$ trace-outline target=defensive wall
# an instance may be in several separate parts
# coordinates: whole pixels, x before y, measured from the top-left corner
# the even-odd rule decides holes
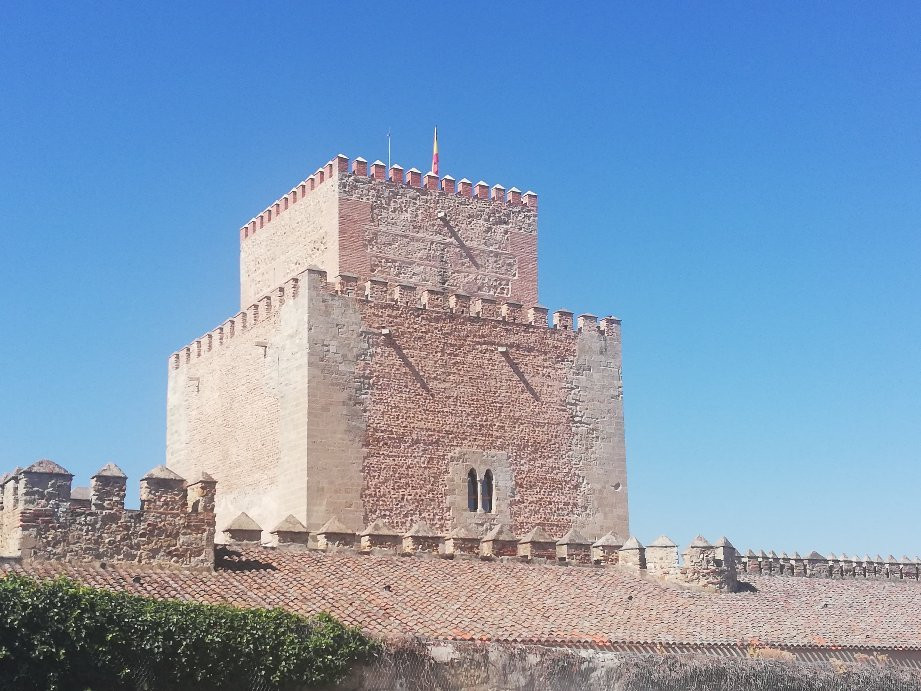
[[[125,506],[126,476],[117,466],[108,463],[93,475],[90,488],[72,488],[73,475],[53,461],[40,460],[24,469],[18,468],[0,478],[0,557],[16,557],[29,561],[57,561],[128,562],[212,569],[215,525],[214,502],[216,484],[210,476],[203,475],[191,484],[162,465],[154,468],[140,480],[141,510],[127,510]]]
[[[485,183],[421,173],[413,167],[406,172],[396,163],[388,169],[380,160],[370,164],[358,157],[349,168],[349,158],[339,155],[270,205],[240,229],[241,307],[245,307],[280,284],[311,266],[322,268],[330,275],[353,274],[422,286],[431,285],[499,296],[525,303],[537,303],[537,194]]]
[[[628,533],[619,319],[556,310],[549,325],[547,308],[487,295],[344,274],[329,282],[323,270],[309,268],[242,312],[169,358],[167,465],[186,477],[208,469],[223,487],[217,505],[219,525],[243,510],[263,525],[273,525],[290,513],[315,531],[332,515],[354,530],[381,518],[404,530],[420,519],[443,531],[464,524],[483,532],[503,522],[522,534],[538,526],[558,538],[574,527],[599,534],[609,530]],[[467,478],[471,469],[482,479],[488,469],[494,479],[491,511],[468,511]]]
[[[405,530],[395,530],[384,520],[376,520],[358,531],[351,531],[335,517],[330,518],[312,537],[306,527],[290,515],[270,531],[265,531],[246,514],[241,514],[223,528],[228,546],[267,545],[288,549],[310,548],[333,552],[349,551],[367,555],[393,555],[455,559],[476,559],[499,562],[516,561],[535,564],[554,563],[569,566],[614,567],[702,591],[730,593],[749,590],[752,577],[770,576],[841,580],[921,581],[921,557],[856,557],[824,555],[814,551],[807,555],[759,556],[750,550],[742,555],[724,536],[714,543],[699,535],[680,553],[678,545],[664,534],[645,546],[631,535],[625,541],[613,530],[595,539],[573,528],[557,540],[539,527],[520,536],[501,523],[482,535],[462,525],[447,531],[437,530],[422,520]],[[748,586],[738,580],[740,575],[748,578]]]

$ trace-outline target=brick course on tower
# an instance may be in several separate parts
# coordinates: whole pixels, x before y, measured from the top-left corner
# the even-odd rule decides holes
[[[218,480],[217,523],[220,530],[242,511],[266,528],[292,514],[313,533],[332,517],[353,531],[378,520],[402,532],[421,519],[440,532],[463,526],[480,532],[503,523],[519,536],[538,526],[556,539],[574,527],[589,534],[628,533],[619,320],[557,310],[548,326],[548,310],[537,304],[537,195],[435,175],[367,161],[338,156],[241,228],[241,312],[169,358],[167,465],[186,478],[205,470]]]

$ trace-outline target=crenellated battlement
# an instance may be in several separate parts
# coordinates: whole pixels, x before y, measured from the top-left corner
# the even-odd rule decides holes
[[[550,314],[548,308],[538,304],[526,305],[516,301],[486,294],[471,295],[465,292],[436,286],[423,287],[373,276],[364,278],[348,274],[337,275],[331,282],[322,269],[310,269],[291,279],[220,325],[169,356],[170,369],[177,369],[218,349],[238,335],[249,331],[257,324],[270,318],[288,302],[297,299],[307,282],[329,294],[350,298],[360,302],[384,305],[396,308],[411,308],[430,313],[444,313],[471,320],[488,320],[524,328],[543,328],[573,335],[596,331],[606,336],[619,337],[621,320],[613,316],[599,318],[589,313],[583,313],[574,318],[572,310],[559,309]]]
[[[170,369],[177,369],[183,364],[187,364],[219,349],[236,337],[249,331],[258,324],[268,320],[282,308],[285,303],[298,298],[301,278],[296,276],[252,304],[244,311],[239,312],[215,328],[169,356]]]
[[[769,552],[748,550],[745,554],[738,554],[738,568],[741,573],[764,576],[791,576],[821,578],[860,579],[919,580],[921,576],[921,557],[869,556],[849,556],[845,554],[838,556],[832,553],[824,555],[814,551],[804,557],[795,551],[791,556],[784,552],[779,555],[773,550]]]
[[[270,204],[239,229],[241,242],[258,233],[322,185],[339,176],[350,175],[366,178],[382,184],[396,185],[465,198],[512,206],[525,206],[536,210],[538,202],[536,193],[529,191],[523,193],[516,186],[507,190],[500,184],[489,185],[482,180],[474,184],[466,178],[457,181],[450,174],[442,177],[430,172],[423,175],[417,168],[411,168],[406,172],[400,164],[392,164],[389,169],[382,161],[377,160],[370,164],[361,156],[350,162],[349,158],[343,154],[339,154],[296,185],[287,193]]]
[[[26,561],[81,561],[156,563],[206,568],[213,567],[216,481],[205,473],[191,483],[162,465],[151,470],[140,481],[141,509],[133,511],[125,508],[126,475],[118,466],[108,463],[92,476],[87,499],[79,498],[72,489],[73,475],[53,461],[42,460],[3,476],[0,491],[4,500],[0,506],[0,556],[18,557]]]
[[[489,530],[458,526],[448,531],[436,531],[423,521],[416,521],[407,528],[397,529],[382,520],[373,521],[359,531],[349,530],[338,518],[332,517],[312,534],[302,524],[290,517],[282,523],[295,522],[298,531],[286,534],[275,528],[265,545],[288,549],[313,549],[330,552],[350,551],[366,555],[398,555],[410,557],[435,557],[452,560],[477,559],[492,562],[516,561],[531,564],[557,564],[567,566],[616,568],[693,589],[714,592],[735,592],[739,590],[735,549],[722,537],[714,546],[699,535],[680,556],[676,544],[663,535],[645,547],[633,536],[624,540],[611,531],[600,537],[587,537],[574,528],[557,538],[549,535],[539,526],[522,535],[515,535],[507,525],[500,523]],[[263,529],[244,513],[233,519],[224,529],[229,545],[260,543]]]
[[[921,559],[917,558],[824,556],[814,552],[805,557],[748,552],[743,555],[724,537],[712,544],[699,535],[681,552],[676,544],[664,535],[645,546],[632,536],[624,540],[612,531],[601,537],[587,537],[574,529],[555,539],[538,526],[523,535],[515,535],[504,523],[487,530],[456,527],[448,531],[436,531],[424,522],[416,522],[408,528],[393,527],[381,520],[374,521],[358,532],[349,530],[334,516],[307,539],[307,532],[300,523],[296,538],[282,538],[271,543],[283,547],[334,551],[349,550],[364,554],[398,554],[404,556],[435,556],[447,559],[475,558],[487,561],[517,561],[540,564],[553,563],[570,566],[616,567],[695,589],[716,592],[735,592],[740,590],[738,575],[777,575],[831,579],[867,579],[921,581]],[[244,517],[238,517],[224,530],[231,542],[258,542],[262,527],[251,525],[255,538],[234,540],[234,524]],[[271,534],[279,535],[277,527]]]

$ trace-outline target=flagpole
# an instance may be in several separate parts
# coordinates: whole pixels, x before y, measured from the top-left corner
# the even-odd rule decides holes
[[[392,129],[388,128],[387,138],[388,142],[388,171],[391,166],[391,130]]]

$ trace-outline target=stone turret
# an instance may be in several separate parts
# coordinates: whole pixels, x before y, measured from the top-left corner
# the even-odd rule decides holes
[[[662,535],[647,546],[645,551],[646,559],[647,571],[651,574],[666,576],[672,572],[677,566],[678,562],[678,550],[677,546],[671,539],[666,536]]]
[[[587,564],[591,563],[591,549],[592,541],[580,533],[576,528],[572,528],[561,538],[556,542],[556,556],[559,561],[568,563]]]
[[[485,535],[480,542],[480,555],[485,558],[508,557],[518,556],[518,539],[511,531],[508,527],[503,524],[499,524]]]
[[[431,554],[438,554],[441,541],[441,535],[424,521],[417,521],[402,537],[402,550],[404,554],[416,554],[420,553]]]
[[[367,526],[364,530],[359,533],[361,549],[365,550],[378,549],[384,549],[394,551],[400,550],[402,543],[402,537],[401,533],[393,529],[384,520],[376,520]]]
[[[229,541],[233,543],[261,543],[262,530],[261,526],[246,513],[242,512],[230,522],[223,532],[227,535]]]
[[[309,532],[305,525],[294,516],[289,514],[280,522],[275,527],[271,532],[274,540],[280,547],[303,547],[307,545],[309,536]]]
[[[623,544],[623,540],[612,531],[606,534],[592,544],[592,559],[594,564],[618,564],[618,552]]]
[[[630,536],[620,549],[618,553],[618,563],[622,566],[632,569],[646,569],[645,547],[634,537]]]
[[[725,559],[727,548],[734,550],[728,540],[718,547],[713,545],[701,536],[697,536],[684,553],[684,562],[680,568],[675,571],[674,577],[676,581],[702,589],[721,592],[735,592],[738,588],[734,559],[729,565]],[[722,550],[723,559],[717,559],[718,550]]]
[[[356,540],[356,535],[354,531],[350,530],[340,521],[335,517],[328,520],[317,532],[317,546],[321,549],[335,549],[341,547],[354,547]]]
[[[557,553],[556,541],[551,537],[540,527],[535,527],[519,540],[519,544],[518,555],[527,561],[535,559],[547,559],[552,560],[556,559]]]

